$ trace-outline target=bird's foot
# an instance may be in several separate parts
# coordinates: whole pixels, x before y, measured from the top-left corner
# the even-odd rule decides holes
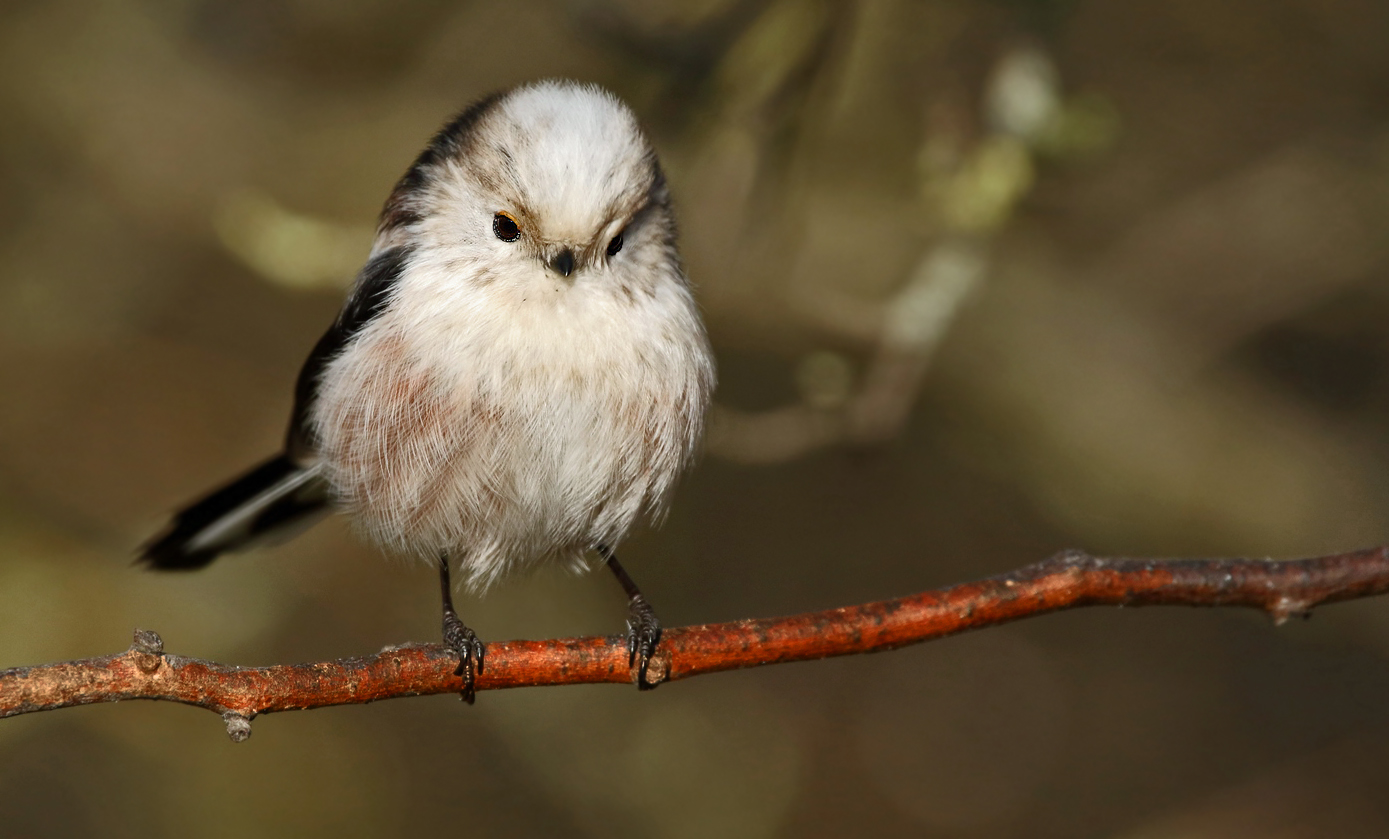
[[[647,682],[647,675],[649,662],[659,643],[662,633],[662,627],[653,609],[643,596],[639,594],[630,598],[627,625],[627,643],[629,654],[629,667],[637,667],[637,685],[640,690],[654,689],[655,685]]]
[[[462,700],[471,705],[475,700],[475,686],[476,676],[482,671],[485,657],[485,646],[472,630],[463,624],[455,613],[445,613],[443,620],[443,636],[444,644],[459,655],[459,662],[454,674],[463,678],[464,685],[460,693]]]

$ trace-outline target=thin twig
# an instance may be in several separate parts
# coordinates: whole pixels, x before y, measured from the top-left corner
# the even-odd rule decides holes
[[[1006,575],[897,599],[794,616],[669,629],[650,664],[647,679],[653,684],[725,670],[886,650],[1024,618],[1082,606],[1182,605],[1259,608],[1279,622],[1322,604],[1389,592],[1389,546],[1317,558],[1276,562],[1244,559],[1168,561],[1096,558],[1077,552],[1064,553]],[[132,649],[117,655],[0,671],[0,717],[100,702],[153,698],[199,706],[223,715],[234,741],[250,736],[250,720],[260,714],[460,691],[456,654],[438,644],[389,647],[375,655],[319,663],[242,668],[162,653],[162,642],[154,632],[138,632]],[[485,670],[476,677],[477,691],[530,686],[633,681],[623,639],[611,636],[488,644]]]

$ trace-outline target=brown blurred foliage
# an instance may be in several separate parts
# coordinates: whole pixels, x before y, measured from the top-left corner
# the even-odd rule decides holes
[[[111,653],[140,625],[160,630],[172,651],[245,664],[332,658],[438,634],[431,570],[383,560],[339,522],[191,576],[154,576],[129,567],[133,549],[172,507],[278,445],[298,365],[339,304],[387,190],[436,126],[474,96],[527,79],[566,75],[607,85],[634,105],[660,148],[682,215],[685,251],[721,358],[721,406],[707,455],[662,530],[637,536],[623,557],[669,624],[778,614],[890,596],[1016,567],[1068,546],[1129,555],[1310,555],[1389,540],[1389,6],[1369,0],[1082,3],[1075,0],[738,0],[497,3],[165,0],[27,1],[0,8],[0,666]],[[403,835],[443,829],[512,835],[757,836],[784,835],[1354,837],[1388,833],[1389,606],[1370,602],[1323,609],[1311,623],[1274,629],[1252,615],[1156,610],[1062,615],[890,654],[711,677],[645,694],[601,687],[486,694],[473,709],[441,697],[262,719],[241,747],[202,711],[135,704],[34,715],[0,723],[0,820],[13,835]],[[514,581],[460,607],[486,639],[618,631],[623,602],[609,579],[551,573]]]

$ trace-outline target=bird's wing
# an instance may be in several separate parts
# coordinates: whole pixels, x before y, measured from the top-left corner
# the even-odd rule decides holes
[[[291,460],[302,463],[312,461],[315,446],[309,422],[309,414],[317,395],[320,377],[329,363],[336,358],[349,341],[379,314],[388,303],[413,251],[410,246],[397,246],[382,251],[370,259],[359,275],[354,288],[338,317],[319,340],[304,363],[296,382],[294,406],[286,441],[286,452]]]
[[[447,158],[465,153],[467,139],[480,119],[501,100],[503,94],[497,93],[476,101],[448,122],[438,131],[397,184],[385,204],[378,225],[377,251],[358,276],[353,292],[336,320],[319,341],[306,360],[296,383],[294,408],[287,436],[286,453],[291,460],[303,463],[312,460],[315,447],[308,418],[324,368],[337,356],[352,337],[381,312],[388,302],[413,250],[409,244],[392,244],[410,239],[401,233],[421,219],[416,203],[431,177],[434,167]]]

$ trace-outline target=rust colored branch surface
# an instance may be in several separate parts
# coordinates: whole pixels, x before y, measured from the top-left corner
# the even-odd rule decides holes
[[[1065,553],[1006,575],[891,600],[794,616],[669,629],[646,676],[652,684],[725,670],[886,650],[1028,617],[1084,606],[1178,605],[1259,608],[1279,622],[1322,604],[1389,592],[1389,546],[1318,558],[1275,562],[1243,559],[1168,561],[1094,558],[1080,553]],[[244,668],[166,654],[155,632],[137,632],[132,649],[117,655],[0,671],[0,717],[86,704],[137,699],[166,700],[204,707],[222,715],[234,741],[250,736],[250,720],[259,714],[459,691],[462,681],[453,674],[457,656],[439,644],[389,647],[376,655],[307,664]],[[623,640],[615,636],[488,644],[485,670],[477,677],[476,690],[586,683],[627,683],[633,681]]]

